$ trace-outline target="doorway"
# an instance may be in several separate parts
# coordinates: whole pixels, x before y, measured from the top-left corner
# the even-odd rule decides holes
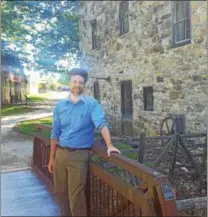
[[[122,124],[122,134],[125,135],[129,136],[133,136],[133,110],[132,93],[132,81],[123,81],[121,84],[121,107],[122,121],[121,126]]]

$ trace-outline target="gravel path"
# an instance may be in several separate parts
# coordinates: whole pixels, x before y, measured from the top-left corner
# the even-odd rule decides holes
[[[32,156],[33,141],[33,137],[28,136],[20,134],[19,134],[13,130],[13,128],[16,124],[18,122],[27,120],[36,119],[47,117],[52,115],[53,106],[49,106],[42,106],[42,108],[34,111],[14,116],[5,117],[1,119],[1,171],[17,169],[17,168],[30,167]]]

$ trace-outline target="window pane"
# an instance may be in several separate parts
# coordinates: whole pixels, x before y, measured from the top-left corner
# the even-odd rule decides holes
[[[148,107],[152,107],[152,93],[151,89],[148,90],[147,99],[147,105]]]
[[[128,32],[129,28],[129,23],[128,16],[124,18],[124,31],[125,33]]]
[[[182,19],[185,19],[186,17],[186,1],[182,1],[181,3],[182,13]]]
[[[186,22],[186,39],[190,39],[191,38],[190,33],[191,33],[190,24],[190,19],[187,19]]]
[[[94,84],[94,94],[95,100],[96,98],[99,102],[100,98],[100,90],[99,83],[96,81]]]
[[[96,37],[96,33],[97,29],[96,20],[94,20],[91,22],[92,34],[92,49],[95,49],[97,46]]]
[[[176,22],[180,21],[189,17],[189,1],[176,1],[175,4],[175,10]]]
[[[180,23],[180,27],[181,35],[180,34],[181,38],[181,41],[186,39],[185,36],[185,21],[184,21]]]
[[[181,36],[180,38],[180,32],[179,23],[177,23],[176,25],[175,23],[176,33],[176,42],[180,41]]]
[[[176,24],[175,24],[177,29],[176,33],[177,31],[176,39],[177,43],[179,41],[185,40],[185,21],[181,21],[183,22],[180,22]]]
[[[124,1],[126,2],[121,2],[120,5],[119,16],[120,32],[122,34],[128,32],[129,28],[128,12],[128,2]]]
[[[174,42],[177,42],[177,38],[178,32],[176,24],[175,24],[173,28],[174,28],[174,32],[173,30],[174,34],[174,39],[173,37]]]
[[[147,101],[147,107],[150,108],[152,107],[152,101],[153,100],[149,99]]]
[[[120,33],[123,33],[124,31],[124,23],[123,18],[120,23]]]
[[[144,87],[143,89],[144,105],[144,109],[147,110],[153,110],[153,88],[151,87]]]
[[[190,2],[189,1],[185,1],[185,12],[186,18],[189,18],[190,16]]]
[[[123,16],[127,16],[128,14],[128,2],[124,2],[124,13],[125,15]]]
[[[175,2],[176,6],[175,5],[176,11],[176,22],[180,21],[181,20],[183,16],[182,12],[181,1],[179,1]]]
[[[124,5],[122,1],[120,4],[120,18],[121,20],[124,16]]]

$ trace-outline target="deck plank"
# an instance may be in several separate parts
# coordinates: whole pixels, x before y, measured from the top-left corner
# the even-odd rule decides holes
[[[26,171],[10,172],[1,174],[1,216],[59,216],[59,210],[53,198],[53,195],[48,191],[46,187],[31,170]]]

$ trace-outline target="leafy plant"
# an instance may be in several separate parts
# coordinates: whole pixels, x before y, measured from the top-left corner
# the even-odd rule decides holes
[[[6,1],[1,2],[1,17],[2,39],[2,53],[12,53],[12,55],[19,57],[22,63],[24,63],[25,67],[31,70],[31,68],[45,73],[58,72],[63,73],[66,68],[57,65],[57,62],[62,59],[66,59],[73,58],[77,60],[79,53],[78,20],[78,15],[77,11],[79,7],[79,1]]]

